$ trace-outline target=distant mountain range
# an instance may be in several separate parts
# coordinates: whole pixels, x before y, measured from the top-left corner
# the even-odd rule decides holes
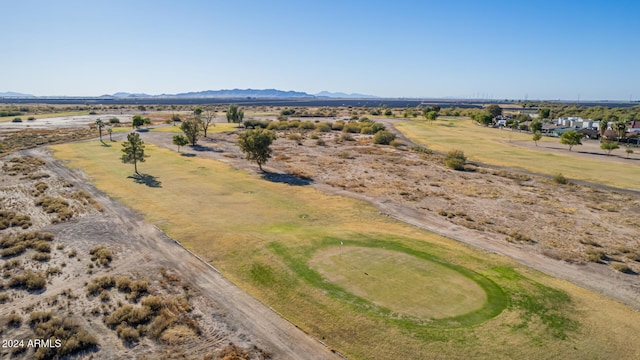
[[[142,93],[134,93],[119,92],[112,95],[104,95],[101,97],[132,98],[153,98],[157,97],[168,98],[172,97],[183,98],[315,98],[319,97],[330,98],[377,98],[376,96],[359,94],[354,93],[350,94],[339,92],[331,92],[325,91],[315,94],[310,94],[305,92],[291,91],[285,91],[274,89],[223,89],[221,90],[208,90],[196,92],[191,92],[172,94],[151,95]]]
[[[30,94],[26,94],[14,92],[0,92],[0,97],[15,97],[24,98],[31,97],[35,97],[35,96]]]
[[[310,94],[305,92],[291,91],[285,91],[274,89],[223,89],[221,90],[211,90],[173,94],[167,94],[153,95],[142,93],[138,93],[118,92],[111,95],[107,94],[101,96],[98,98],[335,98],[366,99],[377,98],[376,96],[352,93],[334,92],[323,91],[315,94]],[[11,92],[0,92],[0,97],[26,98],[35,97],[34,95]]]

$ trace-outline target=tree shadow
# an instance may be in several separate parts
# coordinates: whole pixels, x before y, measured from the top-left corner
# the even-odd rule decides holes
[[[195,157],[196,155],[197,154],[187,153],[181,153],[180,156],[187,157]]]
[[[269,181],[277,183],[285,183],[289,185],[296,186],[304,186],[309,185],[315,181],[311,178],[298,176],[290,174],[272,173],[274,172],[263,171],[262,178]]]
[[[106,143],[103,141],[101,141],[101,145],[104,147],[111,147],[111,145]]]
[[[204,152],[221,152],[221,150],[215,149],[212,147],[200,145],[193,145],[189,146],[195,151]]]
[[[139,184],[143,184],[149,187],[155,188],[159,188],[163,186],[161,186],[161,181],[158,180],[157,177],[147,174],[137,174],[127,177],[135,180],[133,181]]]

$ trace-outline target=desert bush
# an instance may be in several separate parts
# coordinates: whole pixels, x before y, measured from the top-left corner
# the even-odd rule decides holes
[[[111,261],[112,261],[113,257],[112,251],[102,245],[99,245],[94,247],[90,250],[91,260],[102,266],[108,266]]]
[[[289,130],[290,126],[290,124],[286,121],[281,121],[277,123],[277,130]]]
[[[57,213],[57,221],[63,221],[69,219],[73,215],[68,202],[61,198],[56,198],[48,195],[40,198],[35,201],[36,206],[41,206],[46,213]]]
[[[512,242],[531,243],[535,243],[535,240],[532,239],[528,236],[524,234],[514,231],[509,234],[509,241]]]
[[[186,325],[179,324],[165,330],[160,337],[160,341],[169,345],[175,345],[182,344],[192,338],[196,335],[193,329]]]
[[[49,261],[51,259],[51,255],[49,253],[39,252],[35,252],[37,253],[33,254],[32,259],[36,261],[43,262]]]
[[[444,161],[445,165],[449,168],[456,170],[464,170],[464,166],[466,162],[466,157],[462,151],[458,150],[452,150],[447,153]]]
[[[6,229],[10,227],[20,227],[23,229],[27,229],[32,225],[31,218],[27,215],[21,215],[11,211],[6,211],[2,210],[0,213],[0,230]]]
[[[9,287],[14,288],[25,288],[28,290],[40,290],[46,287],[46,278],[39,274],[31,270],[27,270],[20,274],[15,274],[11,276],[8,283]]]
[[[586,249],[585,254],[587,260],[591,262],[600,263],[601,263],[607,259],[606,253],[602,250],[593,247],[591,248]]]
[[[161,309],[163,301],[161,297],[153,295],[152,295],[145,298],[141,300],[141,305],[149,307],[152,311],[154,313],[156,313]]]
[[[36,251],[41,252],[50,253],[51,251],[51,247],[50,243],[44,240],[38,240],[33,246],[33,247]]]
[[[362,134],[371,135],[375,134],[376,132],[373,127],[369,126],[362,126],[361,129],[360,133]]]
[[[373,137],[373,143],[378,144],[387,145],[396,138],[395,134],[385,130],[381,130],[376,133]]]
[[[41,193],[45,192],[48,188],[48,186],[46,183],[42,182],[39,182],[34,185],[37,192]]]
[[[9,301],[10,299],[9,295],[4,293],[0,293],[0,304],[3,304]]]
[[[305,122],[301,122],[298,126],[298,128],[306,130],[312,130],[316,128],[316,124],[310,121],[303,121]]]
[[[14,312],[13,312],[7,316],[6,326],[10,327],[20,327],[22,323],[22,317]]]
[[[627,264],[620,262],[616,262],[612,264],[612,267],[617,271],[628,274],[635,274],[635,273]]]
[[[130,293],[128,297],[129,300],[133,301],[137,301],[138,298],[142,295],[148,292],[149,281],[147,280],[135,280],[131,282],[130,289]]]
[[[116,288],[121,292],[130,292],[131,290],[131,279],[125,276],[120,276],[116,278]]]
[[[165,309],[162,309],[159,314],[151,322],[148,327],[148,336],[154,339],[159,339],[163,332],[177,321],[176,315]]]
[[[12,122],[15,123],[21,123],[22,121],[23,120],[19,117],[14,117],[16,118],[12,119]]]
[[[268,126],[272,121],[266,120],[268,121],[263,121],[255,119],[249,119],[242,122],[246,129],[247,128],[252,128],[250,129],[259,128],[267,128]]]
[[[52,317],[52,313],[50,312],[35,311],[30,313],[29,318],[29,322],[30,326],[34,326],[34,325],[39,323],[48,322]]]
[[[353,121],[352,121],[345,124],[344,125],[342,131],[348,133],[360,133],[361,131],[361,124],[357,122]]]
[[[316,141],[316,145],[321,146],[325,146],[326,144],[326,143],[323,139],[319,138]]]
[[[88,294],[92,295],[96,295],[103,290],[109,289],[115,286],[116,284],[115,280],[113,276],[105,276],[101,277],[92,279],[90,283],[87,286],[87,290]]]
[[[41,347],[37,349],[34,355],[34,359],[52,359],[65,358],[66,356],[74,354],[80,351],[92,348],[98,344],[97,338],[82,328],[70,318],[60,319],[56,317],[52,317],[50,313],[36,315],[37,320],[30,322],[36,337],[42,339],[58,338],[62,343],[62,347]]]
[[[279,122],[272,121],[267,125],[266,129],[269,130],[278,130]]]
[[[318,134],[317,133],[313,133],[311,134],[310,135],[310,139],[316,140],[320,138]]]
[[[332,130],[341,131],[343,130],[345,124],[344,121],[337,121],[331,124],[331,126]]]
[[[130,326],[137,326],[137,325],[149,322],[152,318],[152,312],[150,308],[145,306],[135,306],[126,304],[113,312],[104,319],[105,324],[114,327],[119,325],[125,323]]]
[[[139,340],[140,339],[140,335],[138,331],[132,327],[128,326],[124,324],[121,324],[116,327],[116,333],[118,337],[127,342],[135,342]]]
[[[69,258],[73,258],[77,256],[77,251],[76,249],[72,249],[67,255]]]
[[[115,117],[111,117],[111,119],[110,117],[108,121],[109,123],[110,124],[119,124],[120,122],[119,118]]]
[[[395,148],[397,148],[403,145],[400,141],[396,140],[393,140],[388,144],[394,147]]]
[[[22,244],[16,244],[16,245],[6,248],[2,249],[0,252],[0,256],[3,258],[7,258],[14,257],[20,255],[26,251],[26,246]]]
[[[559,184],[567,184],[568,182],[568,181],[564,176],[562,173],[555,173],[557,174],[553,175],[553,181]]]
[[[290,140],[294,141],[299,142],[305,138],[300,134],[294,133],[287,135],[287,139]]]
[[[2,268],[6,270],[16,269],[21,267],[21,261],[18,259],[12,259],[4,262]]]
[[[315,125],[315,129],[319,132],[330,132],[332,129],[331,123],[321,122]]]
[[[429,149],[425,146],[421,146],[415,145],[410,148],[412,151],[423,154],[432,154],[432,150]]]
[[[100,293],[99,297],[102,302],[108,302],[110,299],[110,295],[109,291],[105,290],[102,290]]]

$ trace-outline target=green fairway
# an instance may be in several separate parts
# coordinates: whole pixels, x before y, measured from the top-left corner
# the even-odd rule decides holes
[[[618,187],[639,189],[640,167],[635,164],[623,164],[602,160],[579,158],[566,154],[557,154],[534,149],[525,148],[509,143],[517,141],[523,141],[532,142],[531,134],[514,131],[496,129],[475,125],[470,119],[450,118],[444,118],[431,124],[425,121],[408,120],[394,124],[397,128],[413,141],[424,145],[436,151],[445,152],[455,149],[462,150],[470,161],[477,161],[489,164],[526,170],[538,173],[550,175],[561,173],[567,177]],[[545,143],[560,143],[558,138],[543,137],[541,141]]]
[[[640,353],[640,344],[626,342],[626,335],[640,331],[640,316],[622,305],[569,284],[520,267],[505,258],[472,249],[459,243],[396,221],[380,214],[377,208],[353,199],[326,195],[309,187],[270,182],[255,174],[232,168],[220,162],[198,157],[184,157],[176,152],[147,144],[147,161],[138,165],[139,171],[154,179],[154,187],[139,183],[130,178],[134,166],[120,163],[120,143],[106,147],[95,141],[53,146],[55,156],[84,171],[96,187],[140,213],[149,221],[214,265],[229,279],[306,331],[352,359],[448,358],[625,358]],[[342,240],[345,260],[339,260]],[[369,283],[359,282],[361,276],[366,276]]]

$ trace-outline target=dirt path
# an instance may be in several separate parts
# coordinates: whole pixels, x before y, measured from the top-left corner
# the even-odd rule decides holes
[[[103,217],[107,231],[118,233],[125,236],[113,236],[114,240],[133,247],[143,262],[152,262],[159,266],[163,266],[177,270],[187,281],[195,286],[218,307],[222,310],[227,324],[243,337],[250,339],[252,343],[271,353],[274,359],[300,359],[302,355],[306,359],[336,359],[340,358],[317,340],[312,338],[276,313],[241,290],[230,282],[209,265],[190,253],[155,227],[143,221],[142,216],[121,205],[90,185],[82,173],[68,168],[52,157],[49,151],[40,148],[28,151],[29,154],[41,158],[47,162],[47,167],[60,177],[74,183],[77,187],[90,193],[105,209]],[[72,229],[68,231],[87,231],[86,227],[81,229]],[[131,270],[135,270],[136,263],[131,263]]]

